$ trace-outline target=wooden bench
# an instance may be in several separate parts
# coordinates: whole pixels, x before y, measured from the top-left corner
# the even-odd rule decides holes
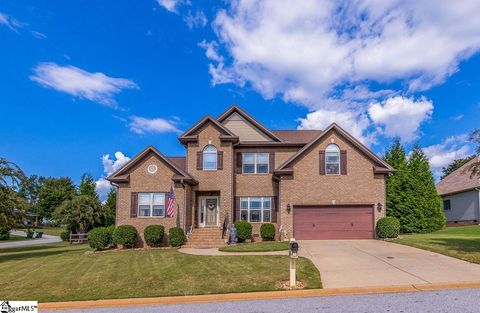
[[[70,241],[69,239],[70,244],[84,244],[88,242],[87,233],[80,233],[76,234],[70,233]]]

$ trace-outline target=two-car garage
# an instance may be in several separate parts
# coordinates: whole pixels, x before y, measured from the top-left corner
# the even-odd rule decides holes
[[[295,205],[293,211],[293,217],[294,235],[295,239],[304,240],[339,239],[370,239],[374,238],[374,218],[373,205],[333,205],[327,206],[317,205],[299,206]]]

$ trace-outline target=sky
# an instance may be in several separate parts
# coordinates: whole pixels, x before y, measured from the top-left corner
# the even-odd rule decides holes
[[[0,1],[0,156],[18,164],[26,173],[57,177],[70,176],[77,184],[83,172],[91,173],[96,179],[99,193],[104,196],[110,186],[104,178],[150,144],[169,156],[183,156],[185,152],[177,137],[208,113],[216,117],[233,104],[237,104],[271,129],[323,129],[333,122],[338,123],[381,156],[396,137],[410,150],[416,144],[422,145],[437,178],[443,167],[453,160],[473,153],[473,147],[468,141],[468,133],[480,126],[480,1],[397,1],[369,0],[347,1],[190,1],[186,0],[98,1]]]

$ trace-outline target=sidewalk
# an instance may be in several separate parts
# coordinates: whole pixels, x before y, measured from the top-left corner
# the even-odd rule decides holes
[[[208,248],[204,249],[190,248],[182,248],[177,251],[187,254],[195,255],[216,256],[236,256],[241,255],[245,256],[252,255],[288,255],[288,250],[282,251],[257,252],[223,252],[218,250],[218,248]]]
[[[43,234],[42,238],[34,239],[30,240],[26,240],[7,242],[0,242],[0,249],[4,248],[19,247],[33,245],[44,244],[60,242],[62,241],[60,237],[56,236],[47,235]],[[11,234],[24,237],[26,236],[25,232],[21,231],[12,231]]]

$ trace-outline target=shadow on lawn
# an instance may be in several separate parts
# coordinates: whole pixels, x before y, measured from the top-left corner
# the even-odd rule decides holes
[[[4,261],[15,260],[20,260],[29,258],[42,257],[60,254],[73,252],[79,249],[72,248],[71,246],[59,245],[60,246],[52,245],[34,245],[30,246],[0,249],[0,262]],[[79,251],[79,253],[83,253],[83,251]]]
[[[455,250],[459,252],[471,253],[473,252],[480,253],[480,238],[473,238],[469,239],[463,238],[432,238],[426,242],[432,244],[441,246],[448,250]]]

